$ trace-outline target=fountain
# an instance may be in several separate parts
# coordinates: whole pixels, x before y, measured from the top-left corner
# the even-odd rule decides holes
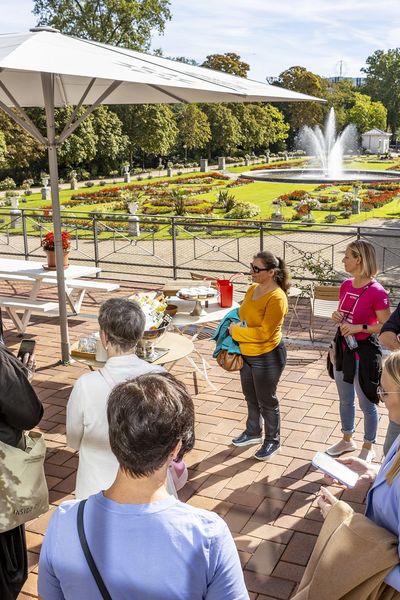
[[[310,168],[298,169],[285,169],[257,170],[244,173],[240,176],[257,180],[286,182],[299,181],[306,183],[343,182],[356,181],[375,181],[400,180],[400,173],[396,171],[376,171],[368,170],[364,171],[346,170],[343,167],[345,151],[355,153],[357,149],[357,130],[354,124],[349,124],[340,134],[336,134],[336,121],[334,109],[331,107],[326,120],[324,130],[317,126],[313,128],[307,126],[303,127],[298,137],[298,146],[306,150],[308,155],[314,157],[314,164]]]

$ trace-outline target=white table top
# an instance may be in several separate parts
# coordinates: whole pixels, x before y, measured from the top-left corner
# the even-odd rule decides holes
[[[43,265],[45,262],[45,256],[43,262],[0,258],[0,274],[9,275],[10,280],[14,275],[19,276],[24,275],[33,279],[52,278],[57,279],[57,272],[53,270],[44,269]],[[65,279],[72,279],[94,275],[102,270],[100,268],[89,265],[71,265],[64,270]]]
[[[174,317],[172,323],[176,326],[195,324],[202,324],[210,322],[220,321],[232,310],[239,307],[238,302],[233,302],[232,306],[228,308],[221,308],[218,301],[218,297],[215,297],[208,300],[208,308],[205,307],[205,301],[202,301],[202,305],[206,313],[205,315],[199,316],[191,316],[190,313],[193,309],[195,304],[195,300],[184,300],[174,296],[168,298],[168,302],[177,306],[178,308],[178,312]]]
[[[171,333],[167,332],[157,340],[156,347],[168,349],[169,351],[164,355],[150,364],[163,365],[167,363],[176,361],[189,355],[194,349],[194,344],[188,337],[175,333]],[[94,359],[90,359],[72,356],[72,359],[85,364],[92,368],[100,368],[106,363],[97,361]],[[71,346],[71,350],[78,347],[78,341]]]

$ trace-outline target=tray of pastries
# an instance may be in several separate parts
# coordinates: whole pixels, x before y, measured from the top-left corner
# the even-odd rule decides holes
[[[177,292],[177,297],[182,299],[193,300],[205,300],[212,297],[216,296],[218,292],[214,289],[208,286],[196,286],[198,287],[182,288]]]

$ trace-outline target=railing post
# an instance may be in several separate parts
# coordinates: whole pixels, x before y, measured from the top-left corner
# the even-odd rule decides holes
[[[260,251],[261,253],[264,249],[264,230],[263,223],[262,221],[259,225],[259,241]]]
[[[176,228],[175,217],[171,217],[171,223],[172,245],[172,258],[173,262],[172,266],[173,272],[173,279],[177,279],[177,262],[176,241]]]
[[[27,235],[26,218],[25,209],[22,209],[22,228],[23,234],[24,252],[25,260],[28,260],[29,256],[28,239]]]
[[[360,227],[357,227],[357,240],[360,240],[361,236],[360,229]]]
[[[92,218],[93,218],[92,228],[93,230],[94,250],[94,254],[95,266],[98,267],[100,262],[99,258],[98,237],[97,219],[97,215],[95,213]],[[96,273],[96,278],[98,278],[100,273]]]

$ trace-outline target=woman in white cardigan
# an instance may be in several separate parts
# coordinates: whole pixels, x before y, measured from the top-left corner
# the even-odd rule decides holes
[[[150,372],[165,372],[162,367],[150,364],[136,356],[135,347],[143,333],[145,325],[145,317],[140,307],[136,302],[117,298],[106,300],[100,307],[99,316],[100,336],[109,358],[102,369],[82,375],[74,386],[67,405],[67,417],[66,422],[68,446],[79,451],[79,459],[75,496],[80,499],[108,488],[114,480],[118,469],[118,463],[111,451],[108,437],[107,408],[108,397],[114,385]],[[170,473],[169,482],[169,491],[174,494],[175,490]]]

